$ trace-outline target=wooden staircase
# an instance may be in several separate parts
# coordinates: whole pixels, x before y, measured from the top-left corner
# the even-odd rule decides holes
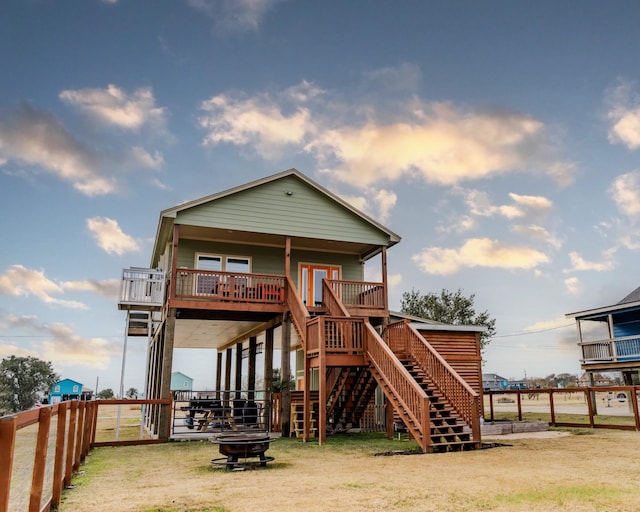
[[[331,389],[329,394],[327,412],[328,423],[332,425],[329,433],[336,433],[354,427],[358,427],[367,407],[374,395],[377,384],[370,371],[365,367],[347,367],[339,369],[340,375]]]
[[[318,431],[319,443],[324,443],[327,432],[334,433],[350,424],[356,426],[375,393],[376,384],[380,386],[396,415],[424,452],[440,452],[472,449],[480,446],[480,412],[479,397],[408,322],[399,322],[386,329],[384,339],[372,326],[366,317],[352,317],[336,292],[325,282],[323,288],[323,306],[328,314],[311,318],[291,282],[286,296],[295,329],[305,350],[306,372],[315,366],[323,377],[320,383],[320,405]],[[305,381],[309,382],[310,374],[306,373]]]
[[[461,451],[467,449],[475,449],[477,444],[472,438],[472,432],[468,426],[459,416],[446,397],[436,387],[425,372],[413,360],[402,360],[403,365],[424,390],[430,401],[430,437],[429,450],[433,452],[454,451]]]

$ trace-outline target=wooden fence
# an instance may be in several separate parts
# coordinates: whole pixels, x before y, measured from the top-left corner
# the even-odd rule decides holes
[[[494,421],[496,412],[500,412],[502,416],[510,413],[516,415],[518,421],[523,421],[523,414],[530,413],[532,408],[548,416],[550,425],[560,427],[574,427],[615,429],[640,431],[640,416],[639,412],[640,386],[601,386],[595,387],[555,388],[489,391],[484,392],[486,414],[488,400],[488,416],[484,416],[487,421]],[[611,415],[612,411],[611,406],[612,402],[625,406],[624,415],[618,413],[617,418],[627,417],[629,421],[611,422],[617,417]],[[583,396],[581,407],[565,405],[567,401],[567,397],[572,395]],[[523,397],[527,398],[527,405],[523,405]],[[515,399],[508,398],[515,395]],[[585,421],[580,421],[583,416]],[[545,400],[539,398],[544,396]]]
[[[96,400],[92,401],[70,401],[0,417],[0,512],[19,510],[34,512],[48,511],[59,506],[63,489],[71,483],[71,478],[92,448],[96,446],[107,446],[164,442],[168,439],[148,439],[141,435],[138,439],[109,439],[97,440],[96,435],[102,435],[97,426],[102,420],[99,414],[99,407],[141,406],[146,405],[171,407],[171,400]],[[109,419],[114,425],[116,420]],[[117,430],[109,426],[110,431]]]

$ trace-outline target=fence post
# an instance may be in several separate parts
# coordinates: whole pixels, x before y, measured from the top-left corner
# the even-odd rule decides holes
[[[73,472],[76,435],[76,430],[78,402],[76,401],[70,401],[70,416],[69,425],[67,433],[67,439],[66,458],[65,471],[64,486],[70,486]]]
[[[9,494],[10,490],[14,455],[15,440],[17,427],[17,420],[16,416],[8,416],[0,419],[0,452],[3,456],[0,462],[0,512],[7,512],[9,505]]]
[[[84,426],[86,419],[86,406],[85,402],[79,401],[78,404],[78,415],[76,423],[76,442],[74,446],[74,459],[73,468],[75,472],[79,470],[82,457],[82,452],[84,439],[83,438]]]
[[[30,496],[29,512],[39,512],[41,503],[43,491],[44,477],[46,467],[48,446],[48,442],[51,419],[51,407],[42,407],[39,412],[38,428],[34,463]]]
[[[68,402],[62,402],[58,405],[56,439],[56,446],[53,476],[52,500],[51,504],[53,508],[57,508],[60,503],[63,485],[64,485],[64,476],[63,472],[64,462],[65,436],[66,431]]]

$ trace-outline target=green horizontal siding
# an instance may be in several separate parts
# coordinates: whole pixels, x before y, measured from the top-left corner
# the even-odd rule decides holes
[[[197,226],[320,239],[388,245],[388,235],[373,225],[298,178],[294,176],[286,176],[280,179],[215,200],[177,213],[176,223]]]
[[[283,248],[268,247],[182,239],[178,247],[178,267],[195,268],[195,253],[205,253],[226,256],[241,256],[251,258],[251,269],[252,273],[284,275],[285,254]],[[340,266],[342,270],[342,280],[363,280],[363,268],[357,255],[349,255],[333,253],[293,250],[291,254],[291,271],[293,280],[297,284],[300,263],[310,263]]]

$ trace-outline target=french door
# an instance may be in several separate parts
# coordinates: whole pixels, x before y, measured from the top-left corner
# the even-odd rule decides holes
[[[300,264],[299,288],[303,301],[307,307],[318,307],[322,305],[322,279],[340,280],[340,267],[332,265],[310,264]]]

